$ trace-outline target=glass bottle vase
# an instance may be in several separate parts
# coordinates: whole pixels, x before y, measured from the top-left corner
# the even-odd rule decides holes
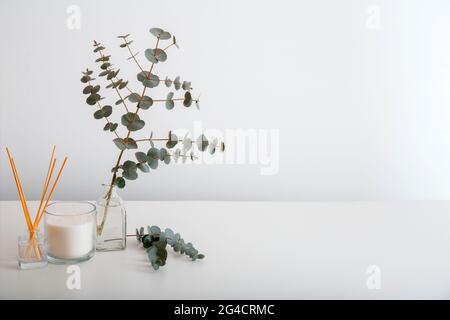
[[[115,186],[103,185],[105,189],[104,194],[96,201],[97,209],[97,238],[96,251],[109,251],[124,250],[126,247],[126,210],[122,198],[117,194]]]

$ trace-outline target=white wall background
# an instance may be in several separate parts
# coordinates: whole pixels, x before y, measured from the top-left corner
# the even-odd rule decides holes
[[[85,104],[79,79],[84,68],[95,68],[92,39],[102,41],[112,55],[112,60],[133,83],[133,87],[140,88],[135,79],[136,67],[126,59],[127,53],[118,47],[117,35],[131,32],[136,50],[143,51],[154,44],[154,39],[148,32],[149,27],[160,26],[176,35],[182,49],[170,51],[168,61],[156,69],[159,75],[181,76],[192,81],[196,92],[202,94],[202,110],[179,108],[169,112],[163,106],[153,107],[145,113],[147,124],[160,137],[170,129],[183,128],[192,129],[194,121],[201,120],[203,127],[221,129],[279,129],[279,174],[262,176],[258,165],[193,165],[164,167],[129,184],[123,194],[124,199],[175,200],[198,199],[217,200],[329,200],[426,199],[450,199],[450,2],[445,0],[378,0],[240,1],[236,0],[168,1],[70,1],[62,0],[42,1],[0,0],[0,28],[2,32],[0,58],[0,200],[17,199],[16,192],[4,150],[6,144],[13,150],[29,199],[38,197],[52,144],[57,144],[60,158],[67,153],[70,162],[55,197],[61,199],[94,199],[100,195],[100,184],[107,181],[118,150],[112,143],[113,136],[102,131],[103,123],[92,118],[93,108]],[[66,27],[67,7],[77,4],[81,11],[81,30],[71,30]],[[108,91],[109,102],[116,101],[112,91]]]

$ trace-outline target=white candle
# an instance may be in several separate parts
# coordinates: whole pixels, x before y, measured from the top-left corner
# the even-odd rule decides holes
[[[86,255],[93,250],[94,246],[93,232],[94,222],[90,216],[56,217],[47,218],[47,249],[49,254],[54,257],[62,259],[74,259],[82,257]]]
[[[62,262],[65,260],[84,260],[92,255],[95,249],[96,227],[96,223],[95,214],[90,213],[86,214],[76,214],[74,209],[81,209],[82,203],[63,203],[54,203],[54,208],[48,208],[55,210],[52,213],[46,212],[45,226],[47,242],[47,253],[50,258],[56,259]]]

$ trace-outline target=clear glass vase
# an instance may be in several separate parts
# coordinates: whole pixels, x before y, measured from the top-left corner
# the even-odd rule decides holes
[[[103,185],[105,189],[104,194],[96,201],[97,209],[97,240],[96,251],[107,251],[124,250],[126,247],[126,210],[122,199],[118,196],[115,186]]]

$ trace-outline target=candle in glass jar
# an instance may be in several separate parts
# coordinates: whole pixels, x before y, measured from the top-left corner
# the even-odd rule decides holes
[[[61,202],[53,204],[54,207],[50,207],[46,209],[45,223],[47,242],[47,251],[50,262],[62,263],[67,262],[81,261],[89,259],[93,254],[95,250],[96,229],[95,208],[91,203],[67,203]],[[84,211],[80,210],[84,204]]]

